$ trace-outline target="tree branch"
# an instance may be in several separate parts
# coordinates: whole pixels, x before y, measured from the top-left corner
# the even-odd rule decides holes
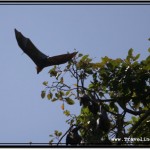
[[[126,137],[129,137],[139,126],[149,115],[150,117],[150,110],[146,111],[146,112],[139,120],[132,128],[130,132],[127,134],[126,133]]]
[[[71,129],[74,125],[70,126],[70,127],[60,139],[57,144],[57,147],[61,141],[64,137]]]
[[[143,110],[139,111],[134,111],[122,106],[118,103],[119,105],[124,111],[134,115],[142,115],[140,114],[147,112]]]

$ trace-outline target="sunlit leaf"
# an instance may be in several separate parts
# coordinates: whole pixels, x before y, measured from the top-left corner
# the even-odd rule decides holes
[[[133,49],[131,49],[133,48],[129,49],[128,54],[129,57],[132,57],[133,53]]]
[[[49,72],[51,77],[54,76],[56,77],[57,75],[56,66],[54,66]]]
[[[66,96],[70,94],[70,90],[66,92]]]
[[[48,85],[48,81],[45,81],[44,80],[43,85],[47,86]]]
[[[70,111],[66,110],[63,112],[66,116],[69,116],[70,115]]]
[[[50,92],[51,93],[47,94],[47,98],[50,100],[52,98],[53,94]]]
[[[74,104],[74,101],[70,98],[69,97],[64,99],[66,99],[67,104],[72,105]]]
[[[106,56],[104,57],[102,57],[102,62],[105,63],[111,60],[111,59]]]
[[[85,55],[80,59],[83,61],[87,59],[89,55]]]
[[[94,88],[94,84],[89,84],[89,89],[93,89]]]
[[[134,58],[133,60],[135,61],[139,59],[140,55],[141,54],[137,54]]]
[[[137,122],[138,120],[138,118],[134,116],[132,116],[132,118],[133,122]]]

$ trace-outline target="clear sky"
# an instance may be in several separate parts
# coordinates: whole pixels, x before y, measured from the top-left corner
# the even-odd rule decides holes
[[[44,87],[41,83],[46,80],[50,82],[54,81],[49,76],[48,72],[50,68],[45,68],[40,74],[36,75],[35,65],[27,55],[22,53],[21,49],[18,46],[15,38],[14,29],[15,28],[23,33],[27,37],[29,37],[38,48],[47,55],[51,56],[74,51],[74,49],[84,54],[89,54],[91,58],[95,58],[95,61],[99,61],[101,57],[107,56],[113,58],[125,58],[129,49],[133,48],[135,54],[141,53],[141,59],[147,58],[148,54],[147,50],[150,46],[150,42],[147,40],[150,36],[150,5],[71,5],[0,5],[0,69],[1,67],[0,76],[0,143],[8,142],[13,143],[24,143],[32,141],[34,143],[48,143],[50,139],[49,134],[52,134],[56,128],[64,133],[68,128],[65,122],[66,118],[61,109],[61,102],[52,103],[46,99],[41,99],[40,94]],[[77,101],[75,106],[66,106],[74,113],[79,114],[79,102]]]

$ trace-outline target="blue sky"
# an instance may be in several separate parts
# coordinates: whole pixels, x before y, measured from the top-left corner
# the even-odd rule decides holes
[[[40,95],[45,86],[41,85],[43,81],[54,81],[49,76],[48,72],[50,68],[45,68],[40,74],[36,75],[35,65],[26,54],[22,54],[21,50],[18,46],[15,37],[14,28],[22,32],[25,36],[30,38],[33,42],[41,51],[50,56],[71,52],[75,49],[81,53],[90,55],[95,61],[99,61],[101,57],[108,56],[112,58],[125,58],[129,49],[133,48],[135,54],[141,53],[141,59],[147,58],[148,54],[147,50],[150,44],[147,39],[150,37],[150,5],[0,5],[0,48],[1,52],[0,59],[1,76],[0,81],[0,118],[1,122],[0,127],[0,143],[24,143],[32,141],[34,143],[46,143],[50,140],[49,135],[56,129],[58,129],[64,133],[68,127],[65,122],[66,118],[60,108],[61,104],[60,102],[52,103],[45,99],[41,99]],[[79,114],[80,109],[78,100],[74,106],[65,106],[74,113]]]

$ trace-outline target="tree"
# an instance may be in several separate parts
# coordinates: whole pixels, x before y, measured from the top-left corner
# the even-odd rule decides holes
[[[77,131],[82,140],[78,140],[77,145],[134,145],[138,143],[143,144],[150,143],[150,74],[150,55],[145,60],[139,61],[138,60],[141,54],[133,55],[133,49],[130,49],[126,58],[124,59],[119,58],[115,59],[112,59],[106,56],[102,58],[100,62],[94,63],[92,59],[88,55],[78,54],[73,60],[69,61],[66,67],[62,69],[60,66],[54,66],[49,72],[50,76],[55,78],[55,81],[49,84],[49,81],[44,81],[43,84],[45,88],[41,93],[42,98],[46,97],[53,102],[60,100],[62,104],[61,107],[63,110],[65,115],[69,118],[66,122],[71,126],[63,135],[59,133],[59,137],[55,134],[50,136],[54,136],[50,143],[52,143],[56,136],[59,140],[57,144],[58,146],[61,142],[62,138],[65,138],[65,135],[69,135],[72,131],[72,127],[74,126],[79,129]],[[78,100],[80,101],[81,111],[80,115],[72,115],[70,111],[65,109],[65,104],[72,105]],[[70,85],[65,78],[66,75],[68,79],[68,74],[74,83],[75,84]]]

